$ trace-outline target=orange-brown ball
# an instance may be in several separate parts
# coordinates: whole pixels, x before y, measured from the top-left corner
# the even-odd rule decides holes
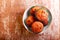
[[[32,16],[28,16],[26,20],[26,24],[29,25],[31,25],[34,21],[34,17]]]
[[[32,30],[34,33],[38,33],[42,31],[43,29],[43,24],[41,22],[37,21],[35,21],[32,25]]]
[[[48,23],[48,12],[46,10],[42,9],[38,10],[35,14],[36,18],[40,21],[42,21],[44,25],[47,25]]]
[[[34,15],[36,11],[40,9],[40,7],[39,6],[35,6],[30,9],[30,14],[33,15]]]

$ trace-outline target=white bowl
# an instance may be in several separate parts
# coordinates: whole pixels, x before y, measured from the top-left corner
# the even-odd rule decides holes
[[[31,28],[26,25],[25,21],[29,14],[29,11],[33,6],[30,7],[25,10],[25,11],[23,15],[23,19],[22,19],[24,27],[29,31],[29,32],[34,33],[31,29]],[[46,25],[42,31],[43,32],[39,32],[41,33],[45,32],[45,31],[49,26],[51,24],[52,18],[51,12],[45,7],[43,6],[39,6],[42,7],[46,8],[48,13],[49,13],[48,20],[48,25]],[[40,5],[36,5],[34,6],[38,6]]]

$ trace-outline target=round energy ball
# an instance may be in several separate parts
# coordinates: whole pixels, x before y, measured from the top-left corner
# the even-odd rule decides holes
[[[37,21],[35,21],[32,25],[32,31],[36,33],[38,33],[42,31],[43,29],[43,24],[41,22]]]
[[[31,25],[34,21],[34,17],[32,16],[28,16],[27,20],[26,18],[26,23],[27,25]]]
[[[44,25],[47,25],[48,23],[48,12],[45,11],[47,10],[41,9],[39,10],[35,13],[36,18],[40,21],[43,22]]]
[[[40,7],[39,6],[35,6],[30,9],[30,14],[33,15],[34,15],[36,11],[40,9]]]

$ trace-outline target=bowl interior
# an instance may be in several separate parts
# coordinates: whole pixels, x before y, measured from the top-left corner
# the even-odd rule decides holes
[[[33,33],[30,27],[27,26],[25,21],[28,16],[30,15],[29,12],[29,10],[34,6],[29,7],[29,8],[25,10],[23,17],[23,24],[24,26],[28,31]],[[43,6],[39,6],[47,9],[46,11],[47,11],[49,16],[48,17],[48,25],[45,26],[42,32],[39,33],[43,33],[49,26],[52,20],[52,16],[50,11],[45,7]]]

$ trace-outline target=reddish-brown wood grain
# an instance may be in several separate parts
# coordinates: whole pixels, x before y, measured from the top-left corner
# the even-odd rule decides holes
[[[0,40],[59,40],[59,20],[58,22],[59,18],[58,20],[59,15],[58,17],[59,13],[59,1],[57,0],[58,1],[54,0],[0,0]],[[46,7],[51,11],[52,15],[52,20],[51,25],[47,28],[49,29],[45,29],[47,30],[43,33],[41,34],[33,34],[28,32],[24,27],[22,23],[22,17],[25,10],[29,7],[33,5],[38,5],[36,4],[42,5]],[[57,6],[56,7],[56,5],[57,5]]]

